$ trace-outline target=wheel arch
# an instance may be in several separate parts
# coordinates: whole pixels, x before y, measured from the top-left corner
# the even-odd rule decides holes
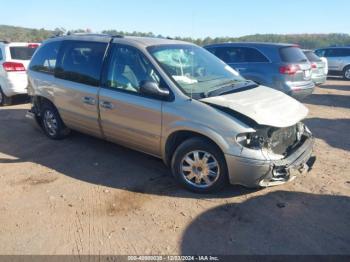
[[[41,110],[43,106],[48,104],[55,107],[56,108],[53,102],[48,98],[43,96],[37,95],[33,97],[32,96],[34,106],[36,111],[36,113],[40,115],[41,111]]]
[[[188,139],[195,137],[203,138],[214,145],[224,154],[228,150],[229,146],[227,142],[217,133],[213,130],[207,129],[201,130],[189,128],[184,129],[178,129],[174,130],[168,134],[164,140],[162,148],[162,158],[166,165],[170,165],[173,154],[179,145]]]

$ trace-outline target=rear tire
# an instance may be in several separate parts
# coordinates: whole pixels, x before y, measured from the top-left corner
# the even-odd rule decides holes
[[[350,66],[346,66],[343,71],[343,78],[346,80],[350,80]]]
[[[11,98],[7,97],[2,90],[0,86],[0,106],[10,105],[11,103]]]
[[[44,132],[50,139],[57,140],[63,139],[69,135],[70,131],[64,124],[57,110],[53,105],[49,104],[44,104],[41,109],[41,125],[44,131]]]
[[[228,175],[226,163],[224,156],[220,149],[215,144],[205,139],[196,137],[187,140],[178,146],[172,157],[171,166],[173,175],[182,186],[191,191],[197,193],[209,193],[218,191],[228,184]]]

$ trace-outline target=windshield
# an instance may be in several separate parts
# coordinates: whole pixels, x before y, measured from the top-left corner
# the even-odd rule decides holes
[[[149,51],[163,69],[178,85],[187,95],[195,94],[208,94],[208,93],[226,86],[232,86],[233,89],[236,84],[247,81],[234,70],[211,53],[202,48],[192,45],[163,45],[148,48]]]

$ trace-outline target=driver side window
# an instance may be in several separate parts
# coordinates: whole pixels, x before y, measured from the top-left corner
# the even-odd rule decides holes
[[[153,81],[160,84],[160,77],[155,71],[153,67],[147,59],[141,52],[136,49],[132,47],[115,45],[113,48],[109,65],[106,84],[109,88],[121,90],[131,92],[139,93],[140,87],[140,83],[143,81]]]

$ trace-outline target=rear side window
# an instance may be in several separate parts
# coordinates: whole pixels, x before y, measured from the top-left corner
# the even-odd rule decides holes
[[[55,75],[56,77],[67,80],[85,84],[95,86],[99,85],[100,76],[103,62],[103,58],[106,50],[107,44],[98,42],[78,41],[64,41],[61,48],[56,68]]]
[[[30,60],[32,57],[36,49],[36,48],[29,47],[25,46],[12,46],[8,49],[10,49],[11,58],[15,60]]]
[[[310,51],[308,51],[304,52],[304,53],[310,62],[319,62],[321,61],[320,57],[317,56],[314,52]]]
[[[0,61],[4,59],[3,58],[1,47],[0,50]]]
[[[55,41],[42,45],[35,54],[31,61],[30,66],[30,70],[51,74],[53,74],[55,69],[56,61],[58,53],[61,43],[61,41]]]
[[[215,52],[215,55],[222,60],[227,63],[237,63],[244,62],[244,53],[242,49],[237,47],[219,47],[221,48],[217,48]]]
[[[307,58],[304,54],[301,49],[297,47],[292,46],[290,47],[284,47],[280,48],[280,56],[282,61],[285,62],[290,63],[294,63],[307,62]]]
[[[343,50],[344,56],[350,56],[350,48],[344,48]]]
[[[343,57],[350,56],[350,48],[335,48],[333,49],[327,49],[325,55],[327,57]]]
[[[243,48],[243,52],[245,53],[245,61],[248,62],[268,62],[268,60],[261,52],[254,48]]]
[[[269,61],[261,52],[254,48],[242,47],[221,47],[216,49],[215,54],[218,57],[222,60],[227,63],[242,63],[246,62],[250,63],[259,62],[267,62]]]

